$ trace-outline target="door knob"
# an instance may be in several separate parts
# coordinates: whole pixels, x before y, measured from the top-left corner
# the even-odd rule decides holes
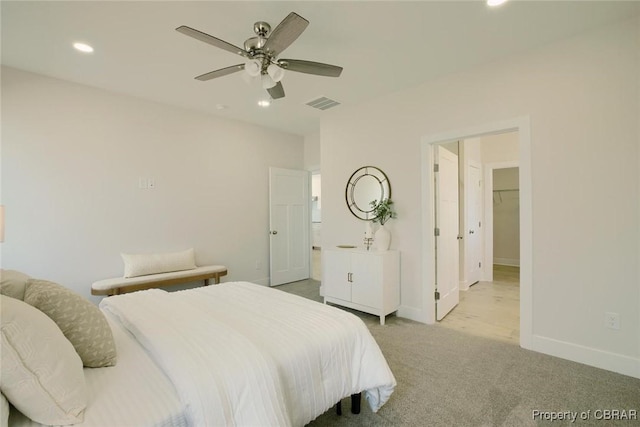
[[[272,230],[274,231],[270,231],[270,234],[274,235],[278,234],[278,231],[276,230]]]
[[[474,230],[469,230],[469,234],[474,234]]]

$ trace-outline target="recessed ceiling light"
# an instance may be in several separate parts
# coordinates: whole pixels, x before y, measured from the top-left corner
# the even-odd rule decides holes
[[[259,102],[258,100],[258,105],[261,107],[265,108],[270,106],[271,105],[271,101],[269,100],[260,100]]]
[[[501,5],[507,1],[508,0],[487,0],[487,4],[488,6],[495,7]]]
[[[78,50],[85,53],[91,53],[95,50],[90,45],[83,43],[77,42],[73,44],[73,47]]]

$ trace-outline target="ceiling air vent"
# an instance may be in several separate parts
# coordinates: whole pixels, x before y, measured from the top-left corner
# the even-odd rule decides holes
[[[330,99],[326,97],[322,97],[315,99],[305,104],[307,105],[317,109],[324,110],[340,105],[340,103],[334,100]]]

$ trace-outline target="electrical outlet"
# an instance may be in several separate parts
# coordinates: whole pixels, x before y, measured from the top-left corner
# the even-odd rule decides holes
[[[610,312],[606,312],[605,315],[605,325],[606,327],[611,329],[618,330],[620,329],[620,315],[617,313]]]
[[[148,185],[148,182],[146,178],[139,177],[138,188],[141,189],[147,189]]]
[[[148,178],[147,183],[148,181],[148,189],[155,189],[156,184],[155,183],[155,179],[153,178]]]

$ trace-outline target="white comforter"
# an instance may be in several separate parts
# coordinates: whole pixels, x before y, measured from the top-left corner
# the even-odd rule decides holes
[[[363,391],[372,410],[377,411],[390,397],[396,382],[377,344],[362,321],[350,313],[277,290],[245,282],[229,282],[223,284],[170,293],[156,289],[105,298],[100,307],[117,317],[149,352],[173,382],[187,410],[190,423],[195,426],[244,425],[302,426],[326,411],[342,398]]]

